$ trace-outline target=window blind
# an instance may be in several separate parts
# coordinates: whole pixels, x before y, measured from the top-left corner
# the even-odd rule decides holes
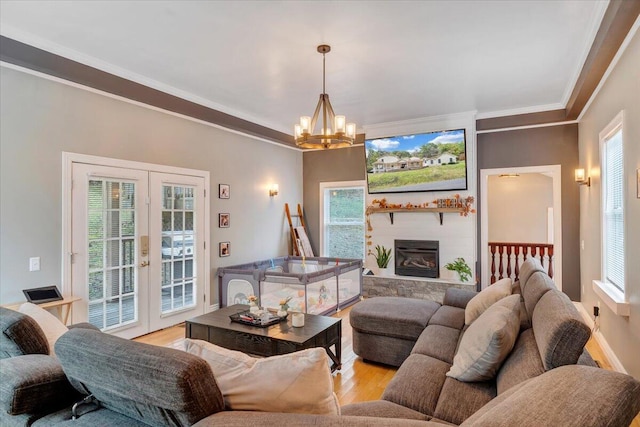
[[[604,142],[603,181],[604,201],[603,207],[604,253],[604,269],[605,279],[623,291],[625,282],[624,265],[624,241],[623,180],[623,151],[622,130],[620,129],[609,139]]]

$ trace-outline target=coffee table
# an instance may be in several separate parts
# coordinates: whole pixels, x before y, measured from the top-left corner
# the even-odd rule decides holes
[[[309,314],[304,314],[305,322],[303,327],[293,327],[291,323],[291,316],[277,324],[265,328],[247,325],[231,321],[229,315],[248,310],[248,305],[235,304],[212,312],[186,320],[186,338],[201,339],[226,348],[264,357],[289,353],[313,347],[323,347],[333,362],[331,372],[341,369],[341,319]],[[334,351],[330,350],[333,345]]]

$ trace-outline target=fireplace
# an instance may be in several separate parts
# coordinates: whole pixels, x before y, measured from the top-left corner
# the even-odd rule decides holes
[[[395,248],[395,275],[426,277],[429,278],[439,278],[439,241],[417,240],[395,240],[394,244]]]

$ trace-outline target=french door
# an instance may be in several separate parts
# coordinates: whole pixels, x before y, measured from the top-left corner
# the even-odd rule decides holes
[[[73,322],[86,321],[105,331],[128,339],[181,322],[204,311],[204,258],[205,254],[204,211],[204,179],[199,177],[80,163],[72,163],[71,215],[72,251],[71,281],[72,295],[82,297],[82,303],[74,305]]]

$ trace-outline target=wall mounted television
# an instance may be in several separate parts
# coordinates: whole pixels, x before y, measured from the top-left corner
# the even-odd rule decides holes
[[[451,130],[411,134],[365,140],[367,185],[369,194],[465,190],[467,189],[466,148],[465,128]]]

